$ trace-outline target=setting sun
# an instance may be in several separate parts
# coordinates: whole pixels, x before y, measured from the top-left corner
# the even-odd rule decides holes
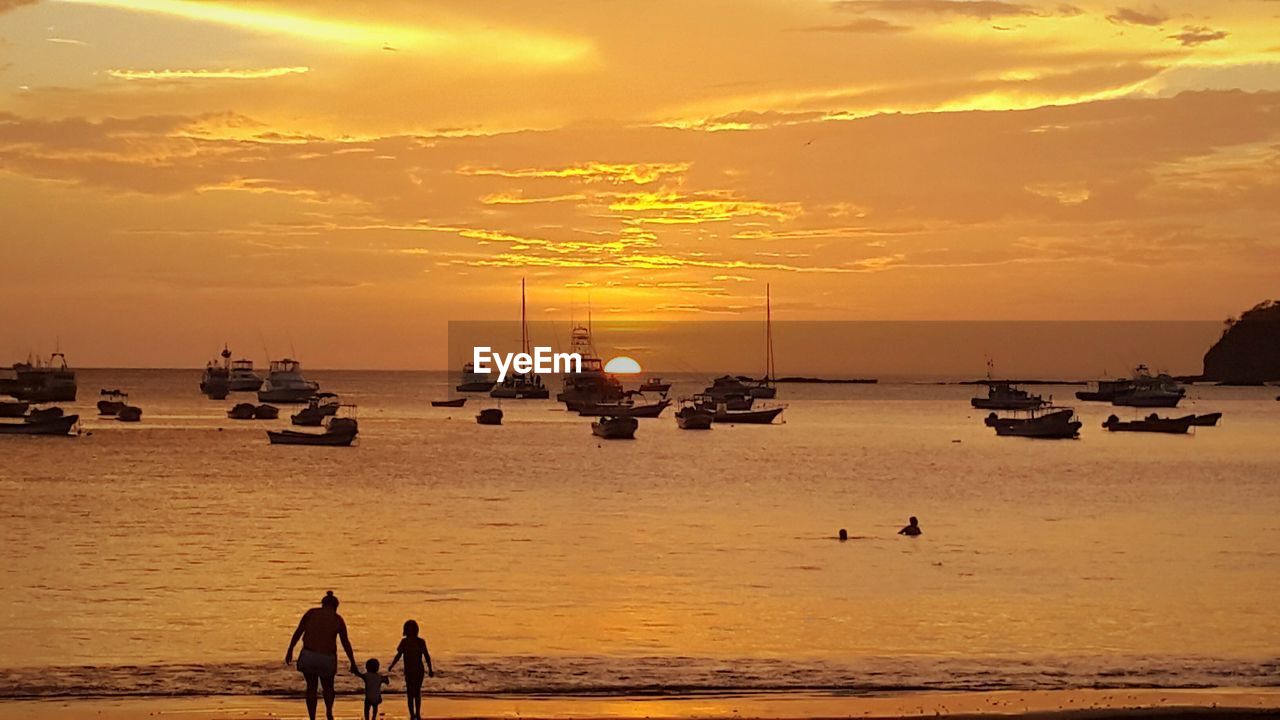
[[[607,362],[604,369],[606,373],[617,374],[639,374],[642,370],[640,364],[635,360],[627,356],[619,356],[613,358]]]

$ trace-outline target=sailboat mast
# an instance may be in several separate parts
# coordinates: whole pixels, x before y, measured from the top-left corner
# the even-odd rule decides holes
[[[529,354],[530,350],[529,344],[526,308],[525,278],[522,277],[521,284],[521,321],[522,339],[521,344],[522,350],[525,354]]]
[[[765,380],[772,380],[774,373],[774,356],[771,317],[771,289],[768,283],[766,285],[766,367]]]

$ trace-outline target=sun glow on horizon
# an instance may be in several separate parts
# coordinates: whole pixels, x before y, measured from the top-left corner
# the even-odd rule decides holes
[[[604,367],[605,372],[612,374],[637,374],[643,371],[638,362],[632,358],[627,356],[618,356],[609,360]]]

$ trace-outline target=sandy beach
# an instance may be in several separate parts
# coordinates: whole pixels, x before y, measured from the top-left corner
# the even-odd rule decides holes
[[[1210,718],[1235,719],[1280,717],[1280,688],[1271,689],[1155,690],[1078,690],[1023,692],[914,693],[869,697],[791,694],[718,695],[692,698],[426,697],[423,717],[462,718],[582,719],[587,718],[762,718],[784,720],[839,718],[983,717],[1060,718],[1064,720],[1103,720],[1109,718],[1146,718],[1173,719]],[[196,698],[100,699],[13,701],[0,704],[0,720],[68,720],[89,717],[111,720],[162,717],[190,720],[282,720],[307,717],[301,699],[273,699],[217,696]],[[388,695],[382,707],[382,718],[396,720],[406,717],[400,695]],[[356,717],[360,712],[360,698],[348,695],[338,699],[336,718]]]

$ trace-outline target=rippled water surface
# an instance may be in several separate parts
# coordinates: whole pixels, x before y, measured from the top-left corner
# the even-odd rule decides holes
[[[1186,437],[1110,434],[1098,427],[1110,406],[1078,403],[1086,428],[1078,441],[1042,442],[996,437],[968,406],[969,386],[784,386],[785,425],[718,427],[707,433],[679,432],[672,417],[643,421],[635,442],[599,442],[583,420],[550,402],[507,402],[504,427],[479,427],[469,409],[432,409],[426,401],[445,396],[445,377],[428,373],[313,373],[316,380],[359,404],[360,442],[350,449],[269,446],[262,430],[289,422],[239,423],[225,419],[226,402],[205,401],[196,391],[197,372],[81,371],[83,435],[76,439],[0,437],[0,697],[118,693],[274,693],[294,688],[296,678],[278,665],[298,615],[332,587],[341,598],[358,656],[391,659],[404,618],[419,619],[442,671],[439,689],[454,692],[686,692],[704,690],[955,688],[1277,684],[1276,648],[1280,648],[1280,414],[1274,388],[1193,387],[1181,412],[1223,411],[1222,425]],[[125,387],[146,415],[136,427],[92,417],[97,387]],[[911,540],[894,533],[914,513],[926,534]],[[1042,390],[1064,399],[1076,388],[1050,387]]]

